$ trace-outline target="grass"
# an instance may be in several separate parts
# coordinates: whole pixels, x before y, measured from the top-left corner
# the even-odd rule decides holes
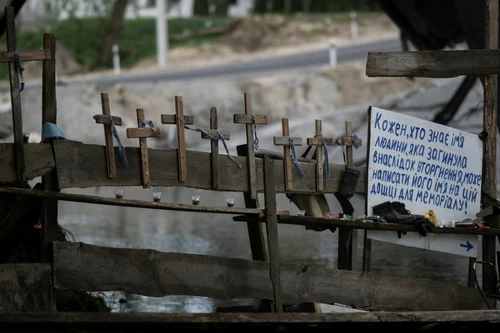
[[[106,20],[98,18],[92,19],[72,19],[48,24],[38,31],[18,31],[17,36],[18,50],[37,49],[42,48],[43,34],[47,32],[54,33],[56,37],[79,63],[91,70],[103,69],[99,62],[102,42],[103,42]],[[154,19],[126,20],[123,33],[118,44],[120,48],[121,65],[127,67],[135,64],[142,60],[156,55],[156,23]],[[228,25],[232,22],[232,18],[206,18],[172,19],[168,21],[169,34],[176,35],[187,33],[194,33],[206,28],[209,23],[211,28],[223,27]],[[185,41],[172,41],[168,44],[170,49],[188,45],[197,45],[203,42],[216,42],[218,38],[191,38]],[[0,66],[0,78],[4,79],[8,77],[7,66]],[[111,62],[105,68],[112,68]],[[5,35],[0,42],[5,43]]]

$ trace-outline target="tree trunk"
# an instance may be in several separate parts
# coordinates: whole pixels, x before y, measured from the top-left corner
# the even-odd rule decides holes
[[[109,24],[108,23],[106,34],[103,42],[100,60],[100,65],[106,65],[110,61],[112,54],[112,46],[117,43],[120,38],[122,32],[124,27],[125,13],[129,0],[116,0],[113,6]]]

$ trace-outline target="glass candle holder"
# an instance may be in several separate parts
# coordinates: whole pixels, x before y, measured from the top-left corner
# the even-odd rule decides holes
[[[192,196],[192,204],[195,205],[199,205],[200,201],[200,196]]]
[[[124,190],[122,189],[116,189],[115,193],[115,197],[118,199],[119,199],[123,198],[124,192]]]
[[[153,201],[156,202],[160,202],[161,198],[161,194],[163,193],[159,192],[153,192]]]
[[[228,207],[233,207],[235,202],[235,198],[227,198],[226,201]]]

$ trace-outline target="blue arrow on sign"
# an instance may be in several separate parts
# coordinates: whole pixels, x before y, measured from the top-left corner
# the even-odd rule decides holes
[[[466,244],[460,244],[460,248],[461,247],[467,248],[467,252],[469,252],[473,247],[473,245],[468,241],[466,241]]]

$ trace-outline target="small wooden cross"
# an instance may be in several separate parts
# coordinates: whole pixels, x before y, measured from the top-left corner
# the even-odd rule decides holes
[[[293,146],[302,146],[302,138],[298,137],[289,137],[289,123],[287,118],[282,118],[282,137],[273,137],[274,145],[283,146],[284,154],[284,159],[283,166],[284,164],[285,187],[286,190],[293,190],[292,168],[291,151],[289,144],[289,139],[293,139]]]
[[[205,132],[211,136],[209,138],[205,133],[201,133],[202,139],[211,139],[211,158],[212,180],[212,186],[215,190],[219,188],[219,137],[218,120],[217,109],[213,106],[210,111],[210,130],[205,130]],[[224,140],[230,140],[230,135],[229,131],[219,130]]]
[[[183,105],[183,98],[180,96],[175,96],[175,107],[176,111],[175,115],[161,114],[161,120],[162,124],[175,124],[177,131],[177,142],[178,146],[177,150],[178,168],[178,180],[181,182],[185,182],[187,179],[187,157],[185,139],[185,134],[184,125],[194,125],[194,116],[184,116]]]
[[[141,164],[142,176],[143,188],[149,188],[150,186],[149,167],[149,163],[147,143],[147,137],[160,137],[160,131],[158,128],[153,131],[151,128],[140,127],[142,122],[145,120],[144,111],[143,109],[137,109],[137,118],[138,128],[127,128],[127,138],[139,138],[141,157]]]
[[[111,118],[116,126],[122,126],[122,119],[119,117],[111,116],[110,111],[109,99],[107,93],[101,93],[102,115],[94,115],[95,123],[104,125],[104,130],[106,150],[106,154],[107,170],[108,178],[112,178],[116,177],[116,164],[115,153],[113,143],[112,125],[110,124]]]
[[[333,146],[334,142],[333,138],[324,138],[322,134],[322,120],[315,120],[315,134],[314,138],[307,138],[307,146],[316,146],[316,183],[317,191],[320,192],[324,191],[324,171],[323,164],[324,160],[323,143],[324,139],[326,146]]]
[[[249,179],[249,189],[250,197],[253,201],[257,198],[256,181],[256,171],[255,156],[254,145],[255,141],[254,124],[254,119],[256,125],[264,124],[268,124],[268,120],[266,115],[253,115],[252,112],[251,101],[251,97],[250,93],[244,93],[245,109],[245,114],[235,114],[233,121],[236,124],[246,124],[247,152],[247,163]]]
[[[350,121],[346,121],[345,124],[345,136],[337,139],[337,144],[341,146],[346,146],[346,164],[348,168],[354,167],[353,166],[353,152],[352,148],[354,147],[357,148],[362,145],[362,140],[356,137],[352,137],[352,122]]]

